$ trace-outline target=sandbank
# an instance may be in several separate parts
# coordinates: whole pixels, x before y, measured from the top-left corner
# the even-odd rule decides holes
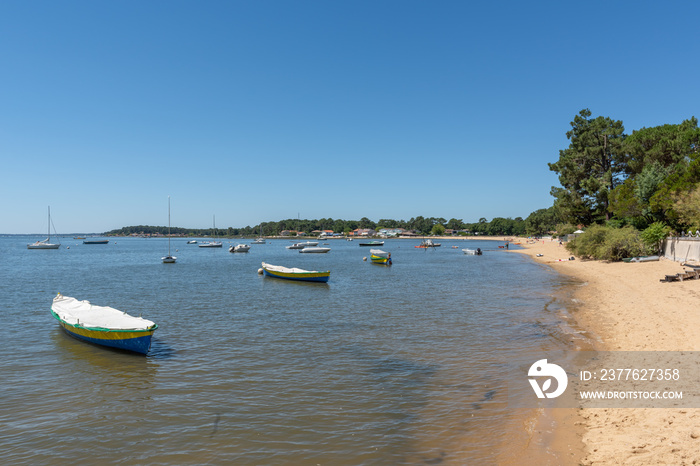
[[[586,330],[591,337],[595,349],[609,351],[700,351],[700,280],[666,283],[659,280],[666,275],[674,275],[685,270],[679,263],[664,259],[654,262],[633,263],[573,260],[567,260],[573,255],[555,240],[547,239],[538,241],[518,239],[523,249],[510,249],[510,253],[522,253],[581,282],[573,293],[572,312],[579,328]],[[544,438],[551,434],[550,464],[624,464],[647,465],[668,464],[681,465],[700,464],[700,408],[660,409],[589,408],[576,410],[556,409],[550,414],[555,424],[540,422],[537,434]],[[536,458],[540,465],[541,455],[531,454]]]

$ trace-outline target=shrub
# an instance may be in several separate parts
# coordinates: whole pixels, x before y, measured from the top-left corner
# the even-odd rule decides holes
[[[566,235],[572,234],[577,230],[576,226],[575,226],[571,224],[557,224],[556,227],[556,234],[553,236],[563,237],[568,236]]]
[[[671,229],[670,227],[661,222],[656,222],[640,233],[641,239],[650,252],[657,253],[660,251],[662,242],[668,235]]]
[[[599,225],[593,225],[588,228],[585,233],[579,235],[567,244],[567,249],[577,256],[586,259],[591,259],[615,261],[628,257],[637,256],[643,254],[645,250],[644,245],[635,229],[629,226],[620,228],[615,228]]]

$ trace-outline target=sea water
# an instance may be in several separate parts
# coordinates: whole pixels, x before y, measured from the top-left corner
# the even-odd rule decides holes
[[[380,248],[392,254],[393,266],[371,264],[368,247],[359,247],[359,241],[327,240],[328,254],[303,254],[285,248],[292,241],[276,240],[252,246],[249,253],[228,253],[229,240],[221,249],[200,248],[179,238],[170,240],[177,264],[162,264],[168,249],[167,239],[111,238],[107,245],[84,245],[81,241],[63,237],[60,250],[26,250],[26,244],[37,238],[13,236],[0,238],[0,285],[4,333],[0,345],[0,453],[4,463],[247,464],[455,464],[495,462],[503,458],[505,448],[517,451],[523,415],[508,410],[504,367],[515,354],[534,362],[541,350],[570,345],[557,292],[568,284],[565,278],[492,241],[441,240],[441,248],[417,249],[420,240],[390,239]],[[147,318],[159,324],[148,356],[115,351],[82,342],[68,336],[49,313],[53,296],[59,293]],[[328,284],[293,282],[258,275],[261,262],[310,270],[331,270]],[[466,256],[461,248],[484,249],[483,256]]]

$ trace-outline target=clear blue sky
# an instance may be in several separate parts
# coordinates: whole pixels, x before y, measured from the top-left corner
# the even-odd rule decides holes
[[[505,2],[439,1],[168,1],[0,1],[0,234],[45,232],[48,204],[58,233],[100,232],[135,224],[167,225],[167,195],[172,197],[172,226],[209,228],[215,214],[217,227],[238,227],[287,218],[405,219],[421,215],[476,221],[480,218],[528,216],[533,210],[551,206],[550,187],[559,183],[548,166],[568,144],[569,123],[582,108],[623,122],[626,132],[700,116],[698,3],[669,1]]]

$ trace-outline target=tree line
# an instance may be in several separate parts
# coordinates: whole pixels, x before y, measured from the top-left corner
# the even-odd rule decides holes
[[[380,219],[377,223],[365,217],[358,220],[347,220],[327,218],[317,219],[290,219],[266,222],[252,226],[240,227],[193,229],[174,227],[170,229],[172,235],[176,235],[196,237],[207,236],[225,236],[229,237],[242,236],[252,237],[260,235],[277,236],[284,231],[302,232],[307,235],[315,231],[331,230],[336,233],[347,234],[357,229],[368,229],[378,231],[382,229],[396,229],[400,228],[421,235],[442,235],[448,229],[461,234],[502,235],[523,235],[526,231],[526,223],[520,216],[514,219],[497,217],[489,221],[485,218],[481,218],[478,222],[471,223],[465,222],[461,219],[452,218],[448,220],[440,217],[427,217],[419,216],[407,220]],[[169,227],[165,226],[138,225],[125,227],[103,233],[107,236],[152,235],[166,235]]]

